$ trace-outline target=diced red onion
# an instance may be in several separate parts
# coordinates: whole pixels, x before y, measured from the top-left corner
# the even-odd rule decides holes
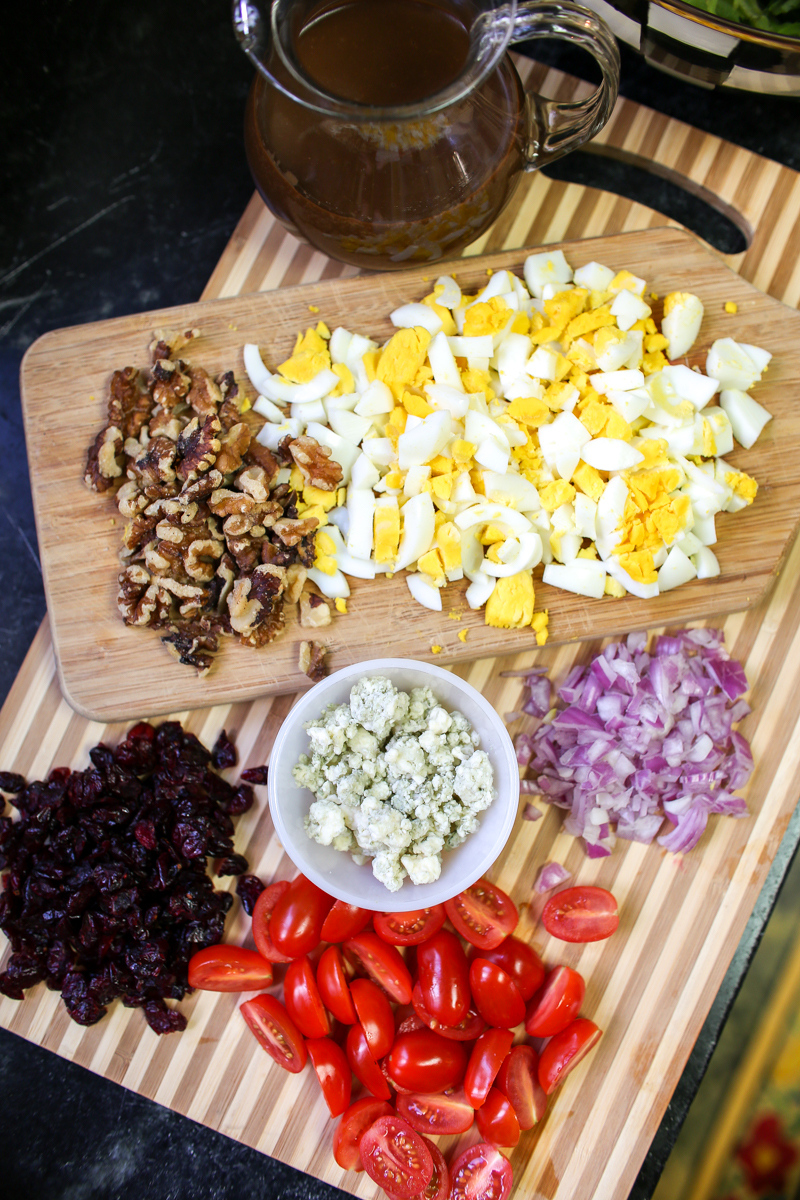
[[[523,819],[531,821],[536,821],[542,818],[544,814],[541,809],[528,801],[522,813]]]
[[[534,885],[534,891],[539,894],[544,894],[571,878],[571,874],[561,864],[554,862],[547,862],[540,870]]]
[[[752,710],[742,696],[748,685],[742,666],[727,655],[720,630],[695,629],[657,638],[650,654],[645,633],[630,634],[625,642],[611,643],[589,666],[574,666],[559,690],[556,716],[516,739],[519,765],[531,767],[532,777],[521,782],[521,792],[539,794],[545,802],[568,810],[564,831],[583,837],[587,854],[596,858],[610,853],[616,835],[629,840],[652,843],[666,817],[671,826],[658,841],[669,850],[682,853],[696,844],[705,829],[709,812],[738,817],[748,815],[745,801],[731,793],[745,785],[754,767],[749,744],[732,726]],[[549,684],[538,669],[530,677],[538,698],[527,701],[522,710],[543,717],[549,710]]]

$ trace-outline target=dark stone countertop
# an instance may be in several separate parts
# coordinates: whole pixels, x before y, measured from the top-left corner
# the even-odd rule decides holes
[[[5,18],[0,85],[5,171],[0,222],[0,413],[4,466],[0,481],[0,564],[0,690],[5,697],[45,611],[19,406],[18,371],[22,354],[36,337],[49,329],[197,299],[252,192],[240,131],[251,68],[233,42],[227,0],[32,0]],[[262,1197],[313,1200],[342,1194],[0,1030],[0,1152],[6,1200],[49,1196],[53,1200],[190,1200]],[[799,102],[741,93],[703,91],[658,73],[623,48],[622,94],[800,170]],[[760,935],[800,835],[800,821],[791,825],[750,924],[631,1195],[638,1200],[650,1196]],[[735,231],[717,215],[663,180],[607,165],[600,179],[596,160],[576,154],[559,168],[561,176],[621,190],[683,221],[724,249],[735,249]],[[581,72],[570,56],[554,51],[552,62]]]

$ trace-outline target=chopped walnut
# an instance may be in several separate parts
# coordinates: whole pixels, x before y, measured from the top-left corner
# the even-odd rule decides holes
[[[299,598],[300,614],[300,623],[302,627],[319,628],[331,624],[331,611],[327,602],[320,596],[304,589]]]
[[[273,528],[275,533],[285,545],[293,547],[298,545],[302,539],[315,530],[319,524],[318,517],[309,517],[311,518],[282,519],[275,522]]]
[[[326,647],[312,641],[302,641],[299,647],[299,667],[312,681],[317,682],[324,678],[328,672],[324,660],[327,652]]]
[[[120,460],[123,449],[123,440],[120,428],[110,425],[98,434],[93,445],[89,448],[84,478],[86,485],[96,492],[104,492],[113,486],[115,479],[122,476],[123,466]]]
[[[284,602],[300,603],[306,622],[316,626],[330,621],[330,606],[307,586],[307,570],[315,560],[316,519],[298,515],[298,492],[286,484],[277,486],[279,465],[292,466],[291,437],[285,439],[276,455],[253,440],[264,420],[250,409],[244,413],[232,371],[211,378],[203,368],[181,360],[179,351],[197,334],[191,330],[184,334],[159,330],[152,347],[153,361],[149,372],[130,368],[114,373],[110,382],[109,417],[115,417],[99,434],[88,453],[85,482],[99,492],[118,486],[115,502],[124,518],[117,606],[126,624],[164,629],[164,646],[182,662],[204,671],[210,667],[221,636],[237,636],[246,645],[260,648],[277,637],[285,625]],[[295,439],[304,465],[340,479],[342,473],[313,438]]]
[[[221,447],[214,466],[223,475],[227,475],[237,471],[241,467],[244,455],[249,447],[251,439],[251,432],[248,426],[243,423],[236,424],[220,439]]]
[[[216,416],[210,414],[203,419],[202,426],[197,417],[193,418],[184,429],[178,440],[177,447],[181,460],[177,468],[177,473],[183,481],[192,481],[213,466],[220,449],[220,443],[217,435],[222,429]]]
[[[301,472],[306,484],[328,491],[334,490],[341,481],[343,474],[340,464],[331,457],[331,448],[321,445],[312,438],[306,435],[290,441],[288,451]]]

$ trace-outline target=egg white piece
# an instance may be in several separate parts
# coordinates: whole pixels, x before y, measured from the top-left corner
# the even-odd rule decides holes
[[[394,570],[400,570],[415,562],[430,549],[433,542],[435,531],[434,505],[429,494],[424,492],[407,500],[401,511],[402,519],[402,531]]]
[[[696,409],[700,410],[706,406],[719,389],[719,381],[709,377],[682,364],[673,364],[664,368],[660,374],[680,398],[691,402]]]
[[[395,461],[395,452],[390,438],[376,437],[374,438],[365,438],[362,443],[362,451],[376,466],[388,467]]]
[[[359,416],[369,418],[390,413],[394,407],[394,400],[390,388],[382,381],[375,378],[357,400],[354,410]]]
[[[584,425],[571,412],[562,412],[549,424],[540,426],[538,431],[541,450],[545,461],[551,469],[558,469],[558,461],[562,456],[564,460],[570,459],[577,453],[579,461],[584,447],[591,441],[591,435]],[[577,461],[571,470],[577,466]]]
[[[764,427],[772,418],[772,414],[744,391],[736,388],[722,390],[720,401],[720,406],[727,415],[735,438],[742,446],[748,449],[754,445]]]
[[[541,345],[530,357],[525,367],[526,373],[536,379],[543,380],[549,382],[554,382],[556,377],[557,363],[557,356],[555,352]]]
[[[331,450],[331,456],[341,465],[343,474],[342,481],[343,485],[349,482],[351,468],[358,457],[360,452],[358,446],[342,437],[328,427],[316,422],[310,422],[307,427],[307,433],[321,444],[328,446]]]
[[[704,308],[699,298],[691,293],[673,293],[674,300],[663,318],[661,328],[663,335],[668,339],[667,357],[671,360],[685,356],[697,338],[704,314]]]
[[[408,573],[406,577],[406,583],[413,598],[425,608],[435,611],[442,611],[442,601],[440,589],[434,586],[418,573]]]
[[[650,396],[644,388],[637,388],[627,391],[618,391],[614,389],[609,389],[606,394],[607,399],[626,422],[631,423],[643,415],[651,402]]]
[[[720,575],[721,571],[719,562],[716,556],[710,548],[706,546],[702,546],[692,556],[692,561],[699,579],[712,578]]]
[[[641,370],[621,369],[610,372],[601,372],[589,376],[589,382],[597,393],[605,396],[611,389],[625,392],[644,387],[645,378]]]
[[[487,575],[482,572],[478,572],[472,577],[470,585],[466,590],[465,597],[467,603],[471,609],[480,609],[486,604],[496,585],[496,578]]]
[[[511,544],[506,560],[498,563],[484,558],[481,570],[485,575],[496,577],[509,577],[522,571],[531,569],[539,564],[542,558],[542,539],[536,531],[532,530],[521,534],[517,538],[507,539]],[[499,554],[502,558],[502,549]]]
[[[455,358],[444,333],[440,331],[431,341],[428,347],[428,357],[436,384],[443,384],[460,391],[464,391],[463,383],[455,362]]]
[[[424,485],[430,478],[431,474],[431,470],[430,466],[424,465],[414,465],[409,468],[406,474],[403,486],[403,493],[406,497],[410,497],[418,495],[424,490]]]
[[[331,395],[327,397],[321,402],[324,406],[325,411],[328,412],[335,410],[352,412],[356,410],[360,398],[359,393],[355,392],[335,396]]]
[[[353,338],[353,333],[342,327],[337,327],[332,333],[328,345],[332,363],[335,364],[344,364]]]
[[[747,391],[761,378],[763,367],[759,366],[746,348],[731,338],[718,339],[713,343],[706,360],[706,374],[719,381],[722,390],[735,389]]]
[[[510,450],[507,442],[502,443],[494,437],[489,436],[483,439],[477,446],[474,456],[475,461],[481,466],[501,474],[506,473],[508,469]]]
[[[566,260],[561,250],[543,252],[528,256],[525,261],[523,271],[526,285],[532,296],[542,299],[545,285],[550,284],[569,284],[573,278],[573,272]]]
[[[603,598],[607,574],[606,566],[602,561],[576,558],[568,564],[553,563],[545,566],[543,574],[543,583],[580,595],[596,599]]]
[[[651,308],[638,296],[628,290],[620,290],[611,305],[610,311],[616,319],[618,327],[624,331],[628,331],[637,321],[645,319],[651,315]]]
[[[307,570],[308,578],[319,588],[323,595],[329,598],[346,598],[350,596],[350,587],[343,572],[337,568],[334,574],[330,575],[316,568],[312,567]]]
[[[593,261],[576,270],[574,274],[574,282],[577,286],[584,287],[592,291],[602,292],[607,291],[615,275],[614,270]]]
[[[303,430],[303,422],[297,418],[284,419],[280,425],[272,423],[265,424],[258,434],[256,440],[261,444],[274,451],[285,437],[298,438]]]
[[[359,445],[371,428],[372,424],[371,420],[344,409],[330,409],[328,416],[328,422],[333,431],[346,440],[350,442],[355,446]]]
[[[579,492],[575,495],[574,508],[576,532],[582,537],[594,541],[596,537],[596,522],[598,505],[589,497]]]
[[[380,474],[377,468],[362,450],[351,469],[351,479],[352,487],[358,489],[372,488],[379,482]]]
[[[688,582],[697,576],[697,572],[695,566],[679,546],[673,546],[663,564],[658,571],[658,584],[659,592],[665,592]]]
[[[506,527],[517,536],[530,530],[532,526],[530,520],[522,514],[501,504],[485,502],[478,502],[456,515],[454,519],[457,527],[462,531],[470,529],[477,525],[491,523]]]
[[[258,346],[252,343],[243,345],[243,357],[245,369],[252,385],[258,393],[266,394],[265,384],[269,384],[273,377],[271,372],[267,369],[262,360]],[[268,395],[269,400],[276,398]]]
[[[421,465],[428,462],[439,454],[452,437],[452,422],[448,412],[434,412],[422,420],[412,424],[412,415],[408,418],[405,432],[398,438],[398,461],[400,470],[404,471],[414,465]]]
[[[461,304],[462,295],[461,290],[455,279],[450,275],[446,275],[436,278],[435,287],[441,287],[444,289],[437,298],[437,303],[451,310],[457,307]]]
[[[286,418],[286,413],[274,403],[264,396],[260,395],[253,405],[253,410],[266,418],[269,422],[281,424]]]
[[[620,439],[600,437],[592,439],[583,446],[581,453],[583,460],[596,469],[602,471],[618,471],[632,468],[644,460],[644,454],[628,443]]]
[[[292,417],[300,419],[306,425],[310,421],[326,421],[327,417],[326,408],[321,399],[309,402],[301,403],[295,402],[291,402],[290,411]]]
[[[634,580],[624,569],[616,558],[612,555],[606,560],[605,564],[608,574],[624,587],[629,593],[643,599],[650,599],[659,594],[659,586],[658,582],[647,584]]]
[[[486,500],[512,506],[520,512],[538,511],[542,506],[537,488],[521,475],[510,473],[499,473],[487,470],[482,473]],[[450,496],[455,497],[457,484]],[[465,471],[463,476],[469,479],[469,474]]]
[[[456,420],[463,419],[468,410],[470,402],[467,393],[443,384],[426,384],[424,388],[428,401],[433,408],[446,411]]]
[[[390,319],[396,328],[411,328],[420,327],[425,329],[433,336],[440,332],[444,326],[442,320],[430,306],[420,303],[413,302],[401,306],[391,312]]]

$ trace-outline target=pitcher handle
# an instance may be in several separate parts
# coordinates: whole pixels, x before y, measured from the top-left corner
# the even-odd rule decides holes
[[[557,102],[528,91],[531,108],[531,133],[525,169],[530,171],[539,169],[590,140],[602,129],[611,115],[618,95],[620,71],[620,57],[616,41],[606,24],[589,9],[565,0],[543,3],[539,0],[520,0],[510,43],[539,39],[558,39],[580,46],[594,57],[602,73],[602,84],[583,101]]]

